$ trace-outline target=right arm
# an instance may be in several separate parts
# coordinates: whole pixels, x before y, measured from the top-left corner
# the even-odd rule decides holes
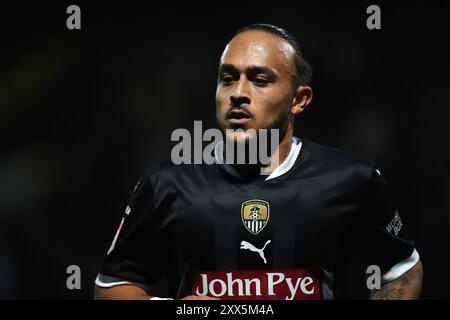
[[[145,290],[137,286],[133,285],[124,285],[116,286],[109,288],[105,288],[95,285],[95,294],[94,299],[97,300],[148,300],[152,298]],[[191,295],[183,298],[180,300],[220,300],[212,297],[204,296],[197,296]]]
[[[155,210],[153,185],[149,177],[155,174],[147,172],[135,187],[128,206],[106,257],[100,270],[99,277],[103,273],[112,278],[112,282],[122,282],[113,286],[108,278],[96,280],[94,300],[150,300],[153,296],[143,289],[144,286],[137,285],[132,283],[147,283],[150,278],[154,280],[161,276],[167,268],[166,261],[166,248],[162,246],[158,231],[158,223],[153,216]],[[207,300],[211,297],[189,296],[182,298],[188,300]],[[106,285],[102,286],[103,281]]]
[[[94,299],[97,300],[148,300],[152,297],[143,289],[137,286],[133,285],[125,285],[115,286],[110,288],[106,288],[95,285],[95,292]]]

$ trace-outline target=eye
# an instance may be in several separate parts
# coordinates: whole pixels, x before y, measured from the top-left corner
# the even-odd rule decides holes
[[[258,86],[261,87],[267,86],[270,82],[271,81],[265,78],[260,77],[256,77],[255,79],[254,77],[253,83]]]
[[[230,75],[222,75],[221,78],[221,82],[226,85],[231,83],[233,81],[233,77]]]

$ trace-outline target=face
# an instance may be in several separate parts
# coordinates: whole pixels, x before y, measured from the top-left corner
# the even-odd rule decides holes
[[[296,70],[294,62],[294,51],[290,44],[275,35],[262,31],[257,30],[243,32],[232,39],[225,49],[220,61],[216,98],[216,115],[218,123],[222,130],[229,129],[277,129],[284,130],[287,125],[292,106],[295,100],[296,90],[295,82]],[[227,137],[239,140],[250,138],[247,133],[227,133]]]

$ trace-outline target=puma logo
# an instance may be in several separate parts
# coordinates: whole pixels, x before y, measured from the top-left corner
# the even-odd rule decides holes
[[[266,259],[264,255],[264,250],[269,243],[271,243],[271,240],[268,240],[263,247],[264,248],[259,249],[250,243],[246,241],[243,241],[242,240],[240,249],[247,250],[248,250],[259,253],[265,264],[267,263]]]

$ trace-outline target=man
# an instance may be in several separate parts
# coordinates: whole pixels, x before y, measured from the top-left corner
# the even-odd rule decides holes
[[[418,253],[408,238],[382,175],[372,164],[339,150],[328,148],[293,136],[294,119],[310,104],[313,95],[310,87],[311,69],[302,56],[296,41],[287,31],[275,26],[258,24],[241,29],[226,47],[221,58],[216,96],[217,120],[227,139],[247,144],[253,138],[247,129],[279,129],[279,144],[272,156],[272,161],[266,164],[228,164],[223,161],[228,149],[219,143],[215,150],[216,163],[212,165],[185,165],[161,164],[148,170],[135,189],[112,245],[96,280],[96,299],[159,299],[149,288],[162,279],[167,279],[168,293],[166,299],[340,299],[348,297],[348,262],[355,257],[381,271],[380,287],[372,292],[373,299],[416,299],[420,296],[422,271]],[[268,175],[259,174],[263,165]],[[225,129],[244,129],[232,131]]]

